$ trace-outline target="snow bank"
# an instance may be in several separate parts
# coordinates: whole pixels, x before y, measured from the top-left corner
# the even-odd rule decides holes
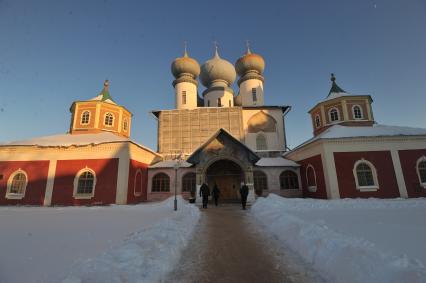
[[[145,273],[160,268],[155,264],[166,263],[173,259],[186,240],[186,236],[190,234],[198,218],[198,208],[191,206],[179,197],[178,202],[178,211],[174,213],[172,199],[156,203],[147,203],[136,205],[123,205],[84,207],[0,207],[0,282],[14,283],[29,282],[59,282],[70,273],[69,279],[83,279],[94,274],[85,273],[85,266],[99,268],[100,261],[106,261],[108,257],[113,257],[117,264],[114,270],[121,273],[125,267],[119,266],[139,253],[144,253],[138,259],[150,264],[144,266],[144,276],[150,277]],[[176,238],[176,246],[168,247],[174,243]],[[115,278],[110,271],[108,275]],[[126,249],[131,249],[127,254]],[[100,256],[107,251],[106,255]],[[113,281],[108,278],[107,282]]]
[[[397,246],[408,247],[412,245],[424,250],[423,237],[426,233],[426,228],[424,224],[424,215],[426,215],[426,200],[331,200],[287,199],[271,194],[266,198],[258,198],[251,210],[254,217],[259,221],[266,231],[279,239],[282,243],[301,255],[312,267],[322,273],[328,282],[426,282],[426,270],[421,260],[411,258],[406,254],[396,255],[387,249],[382,249],[377,245],[381,240],[390,242]],[[416,227],[418,223],[392,217],[407,209],[414,208],[419,215],[419,219],[423,218],[423,225]],[[378,218],[393,228],[383,229],[383,225],[375,227],[374,223]],[[413,243],[408,240],[412,232],[420,232],[416,235],[417,241]],[[386,232],[402,230],[397,236]],[[355,237],[352,231],[359,231]],[[351,226],[353,230],[344,228]],[[352,215],[352,219],[345,217]],[[358,213],[364,211],[368,213]]]
[[[187,246],[195,225],[198,221],[200,214],[199,209],[193,205],[187,204],[183,204],[176,213],[152,226],[143,229],[130,235],[123,243],[107,251],[101,255],[92,259],[85,260],[74,267],[72,272],[67,278],[63,280],[64,283],[95,282],[162,282],[166,274],[171,271],[178,260],[183,249]],[[172,197],[163,204],[168,207],[172,207],[173,199]]]

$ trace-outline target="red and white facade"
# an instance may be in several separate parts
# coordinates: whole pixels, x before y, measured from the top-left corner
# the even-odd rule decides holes
[[[310,110],[314,133],[314,137],[283,156],[301,164],[300,172],[304,197],[321,198],[354,198],[375,197],[379,198],[412,197],[426,197],[426,129],[380,125],[374,122],[371,104],[372,98],[368,95],[356,95],[348,94],[335,83],[335,78],[332,73],[332,86],[328,97]]]

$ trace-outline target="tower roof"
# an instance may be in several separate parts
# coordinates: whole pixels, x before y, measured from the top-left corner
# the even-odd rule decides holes
[[[215,52],[213,58],[209,59],[201,66],[201,70],[200,77],[201,81],[204,86],[209,87],[215,81],[221,81],[226,82],[227,85],[232,85],[236,78],[236,72],[234,67],[231,63],[226,60],[222,59],[219,55],[218,50],[216,45],[215,47]]]
[[[102,90],[99,95],[91,99],[91,100],[102,101],[114,104],[116,104],[113,100],[110,94],[109,89],[109,80],[105,80],[104,82],[104,86]]]
[[[345,91],[337,85],[336,80],[335,74],[331,73],[331,77],[332,85],[328,95],[328,97],[333,93],[346,93],[346,91]]]

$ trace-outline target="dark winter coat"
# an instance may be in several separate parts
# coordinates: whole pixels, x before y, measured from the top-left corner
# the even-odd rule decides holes
[[[210,196],[210,191],[207,185],[204,182],[200,188],[200,196],[205,197],[206,197]]]
[[[220,194],[220,191],[218,187],[216,186],[218,185],[215,185],[212,191],[212,194],[214,198],[218,198]]]
[[[248,190],[249,190],[247,185],[244,184],[240,189],[240,193],[242,198],[247,198],[248,194]]]

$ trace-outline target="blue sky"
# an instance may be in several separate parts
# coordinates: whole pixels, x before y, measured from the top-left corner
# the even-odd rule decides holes
[[[294,147],[313,135],[307,110],[327,95],[330,87],[330,73],[334,72],[341,87],[351,93],[372,95],[375,119],[380,123],[426,128],[425,106],[426,100],[426,2],[421,0],[403,1],[341,1],[229,1],[36,1],[0,0],[0,141],[13,140],[68,132],[70,120],[69,107],[73,101],[92,98],[101,91],[104,79],[109,78],[112,98],[133,112],[132,139],[156,149],[156,122],[148,112],[154,109],[170,109],[174,107],[174,96],[170,63],[183,52],[183,42],[187,41],[190,54],[201,64],[214,55],[213,41],[218,40],[220,56],[233,63],[244,53],[246,39],[250,41],[253,51],[262,55],[266,60],[265,81],[265,103],[269,105],[291,105],[292,109],[286,119],[288,146]]]

